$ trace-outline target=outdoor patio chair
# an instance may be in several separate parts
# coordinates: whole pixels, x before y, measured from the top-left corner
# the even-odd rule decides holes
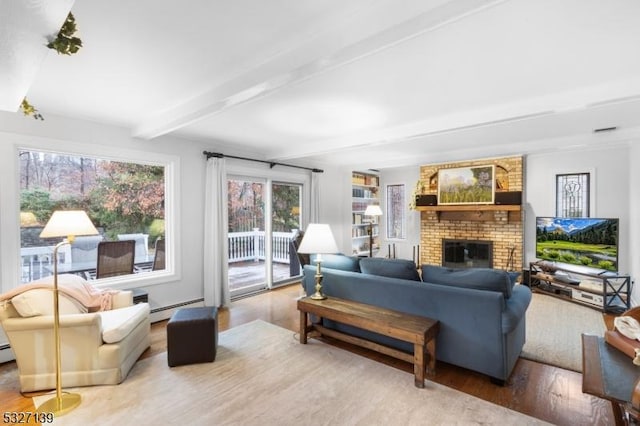
[[[135,255],[135,240],[126,240],[124,241],[104,241],[99,243],[98,248],[98,254],[96,279],[122,275],[133,274]]]
[[[153,264],[152,271],[161,270],[165,269],[165,239],[157,239],[155,245],[155,251]]]
[[[310,255],[308,254],[299,253],[297,251],[304,236],[304,231],[298,230],[295,236],[292,238],[291,243],[292,246],[295,251],[296,255],[301,267],[303,267],[308,264],[310,264]]]
[[[103,236],[100,235],[96,236],[77,236],[71,244],[71,258],[73,263],[90,262],[95,262],[97,255],[97,248],[99,243],[103,240]]]
[[[135,240],[135,260],[138,262],[143,262],[148,254],[148,240],[149,234],[135,233],[133,234],[119,234],[117,239],[121,241],[128,240]]]

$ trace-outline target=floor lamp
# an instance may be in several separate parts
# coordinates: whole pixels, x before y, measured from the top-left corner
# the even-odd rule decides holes
[[[38,408],[39,412],[52,413],[56,416],[60,416],[76,408],[81,403],[81,395],[73,393],[62,393],[61,378],[61,356],[59,303],[58,282],[58,250],[64,245],[72,243],[77,235],[97,235],[98,232],[87,215],[84,211],[55,211],[40,234],[40,238],[66,237],[66,239],[55,246],[53,254],[54,274],[54,288],[53,293],[54,315],[55,364],[56,368],[56,396],[46,401]]]
[[[327,254],[336,253],[339,251],[333,235],[328,224],[309,224],[305,232],[297,252],[307,254],[317,254],[316,260],[315,289],[315,293],[309,297],[315,300],[322,300],[327,298],[322,292],[322,280],[323,278],[321,270],[322,254]]]
[[[375,220],[375,216],[382,216],[382,211],[379,205],[368,205],[364,213],[365,216],[372,216],[369,222],[368,232],[369,238],[369,257],[373,257],[373,225]]]

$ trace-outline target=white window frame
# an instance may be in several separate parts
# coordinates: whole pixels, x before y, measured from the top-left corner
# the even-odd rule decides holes
[[[18,153],[22,150],[45,152],[131,163],[163,166],[165,171],[165,210],[166,266],[164,270],[95,280],[94,285],[99,288],[124,289],[137,288],[174,282],[181,280],[181,273],[180,204],[180,157],[173,155],[128,149],[103,145],[90,145],[51,139],[16,135],[13,147],[12,178],[7,180],[6,185],[12,185],[13,191],[3,191],[0,200],[5,208],[0,211],[3,219],[0,225],[0,233],[2,240],[0,247],[0,257],[3,263],[2,279],[16,284],[12,286],[4,286],[1,290],[6,291],[20,284],[20,225],[19,221],[20,205],[20,165]]]

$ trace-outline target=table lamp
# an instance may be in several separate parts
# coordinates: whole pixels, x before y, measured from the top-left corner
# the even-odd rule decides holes
[[[40,234],[40,238],[66,237],[66,239],[56,245],[53,252],[54,278],[53,302],[54,306],[54,329],[56,376],[56,396],[46,401],[38,408],[38,412],[47,413],[52,413],[56,416],[63,415],[77,407],[81,401],[81,395],[73,393],[62,394],[61,385],[61,348],[59,327],[60,327],[58,280],[58,254],[59,248],[66,244],[71,244],[77,235],[97,235],[98,232],[85,212],[77,211],[55,211]]]
[[[327,298],[322,292],[322,274],[321,270],[322,254],[338,253],[338,248],[330,228],[328,224],[309,224],[306,230],[303,238],[297,251],[300,253],[313,254],[317,254],[316,263],[317,267],[315,277],[315,293],[310,298],[316,300],[322,300]]]
[[[379,205],[368,205],[364,213],[365,216],[382,216],[382,211]],[[374,218],[371,218],[369,222],[368,232],[369,238],[369,257],[373,257],[373,230]]]

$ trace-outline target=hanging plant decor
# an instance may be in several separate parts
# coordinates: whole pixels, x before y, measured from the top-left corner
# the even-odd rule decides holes
[[[56,38],[51,41],[47,44],[48,48],[55,50],[60,54],[70,55],[77,53],[82,46],[82,42],[80,38],[74,36],[77,30],[73,14],[70,11]]]
[[[418,180],[415,185],[409,204],[409,209],[411,210],[415,210],[417,206],[416,201],[418,196],[422,195],[424,192],[426,186],[424,182],[422,180]]]
[[[56,51],[60,54],[71,55],[77,53],[82,46],[82,42],[80,38],[74,36],[77,30],[75,20],[75,18],[70,11],[67,17],[56,37],[47,44],[47,47]],[[33,105],[30,104],[25,96],[20,106],[20,109],[25,116],[31,116],[37,120],[44,120],[44,118]]]
[[[32,116],[34,119],[39,120],[44,120],[44,117],[39,113],[37,109],[28,102],[26,97],[24,97],[22,102],[20,106],[20,108],[25,116]]]

